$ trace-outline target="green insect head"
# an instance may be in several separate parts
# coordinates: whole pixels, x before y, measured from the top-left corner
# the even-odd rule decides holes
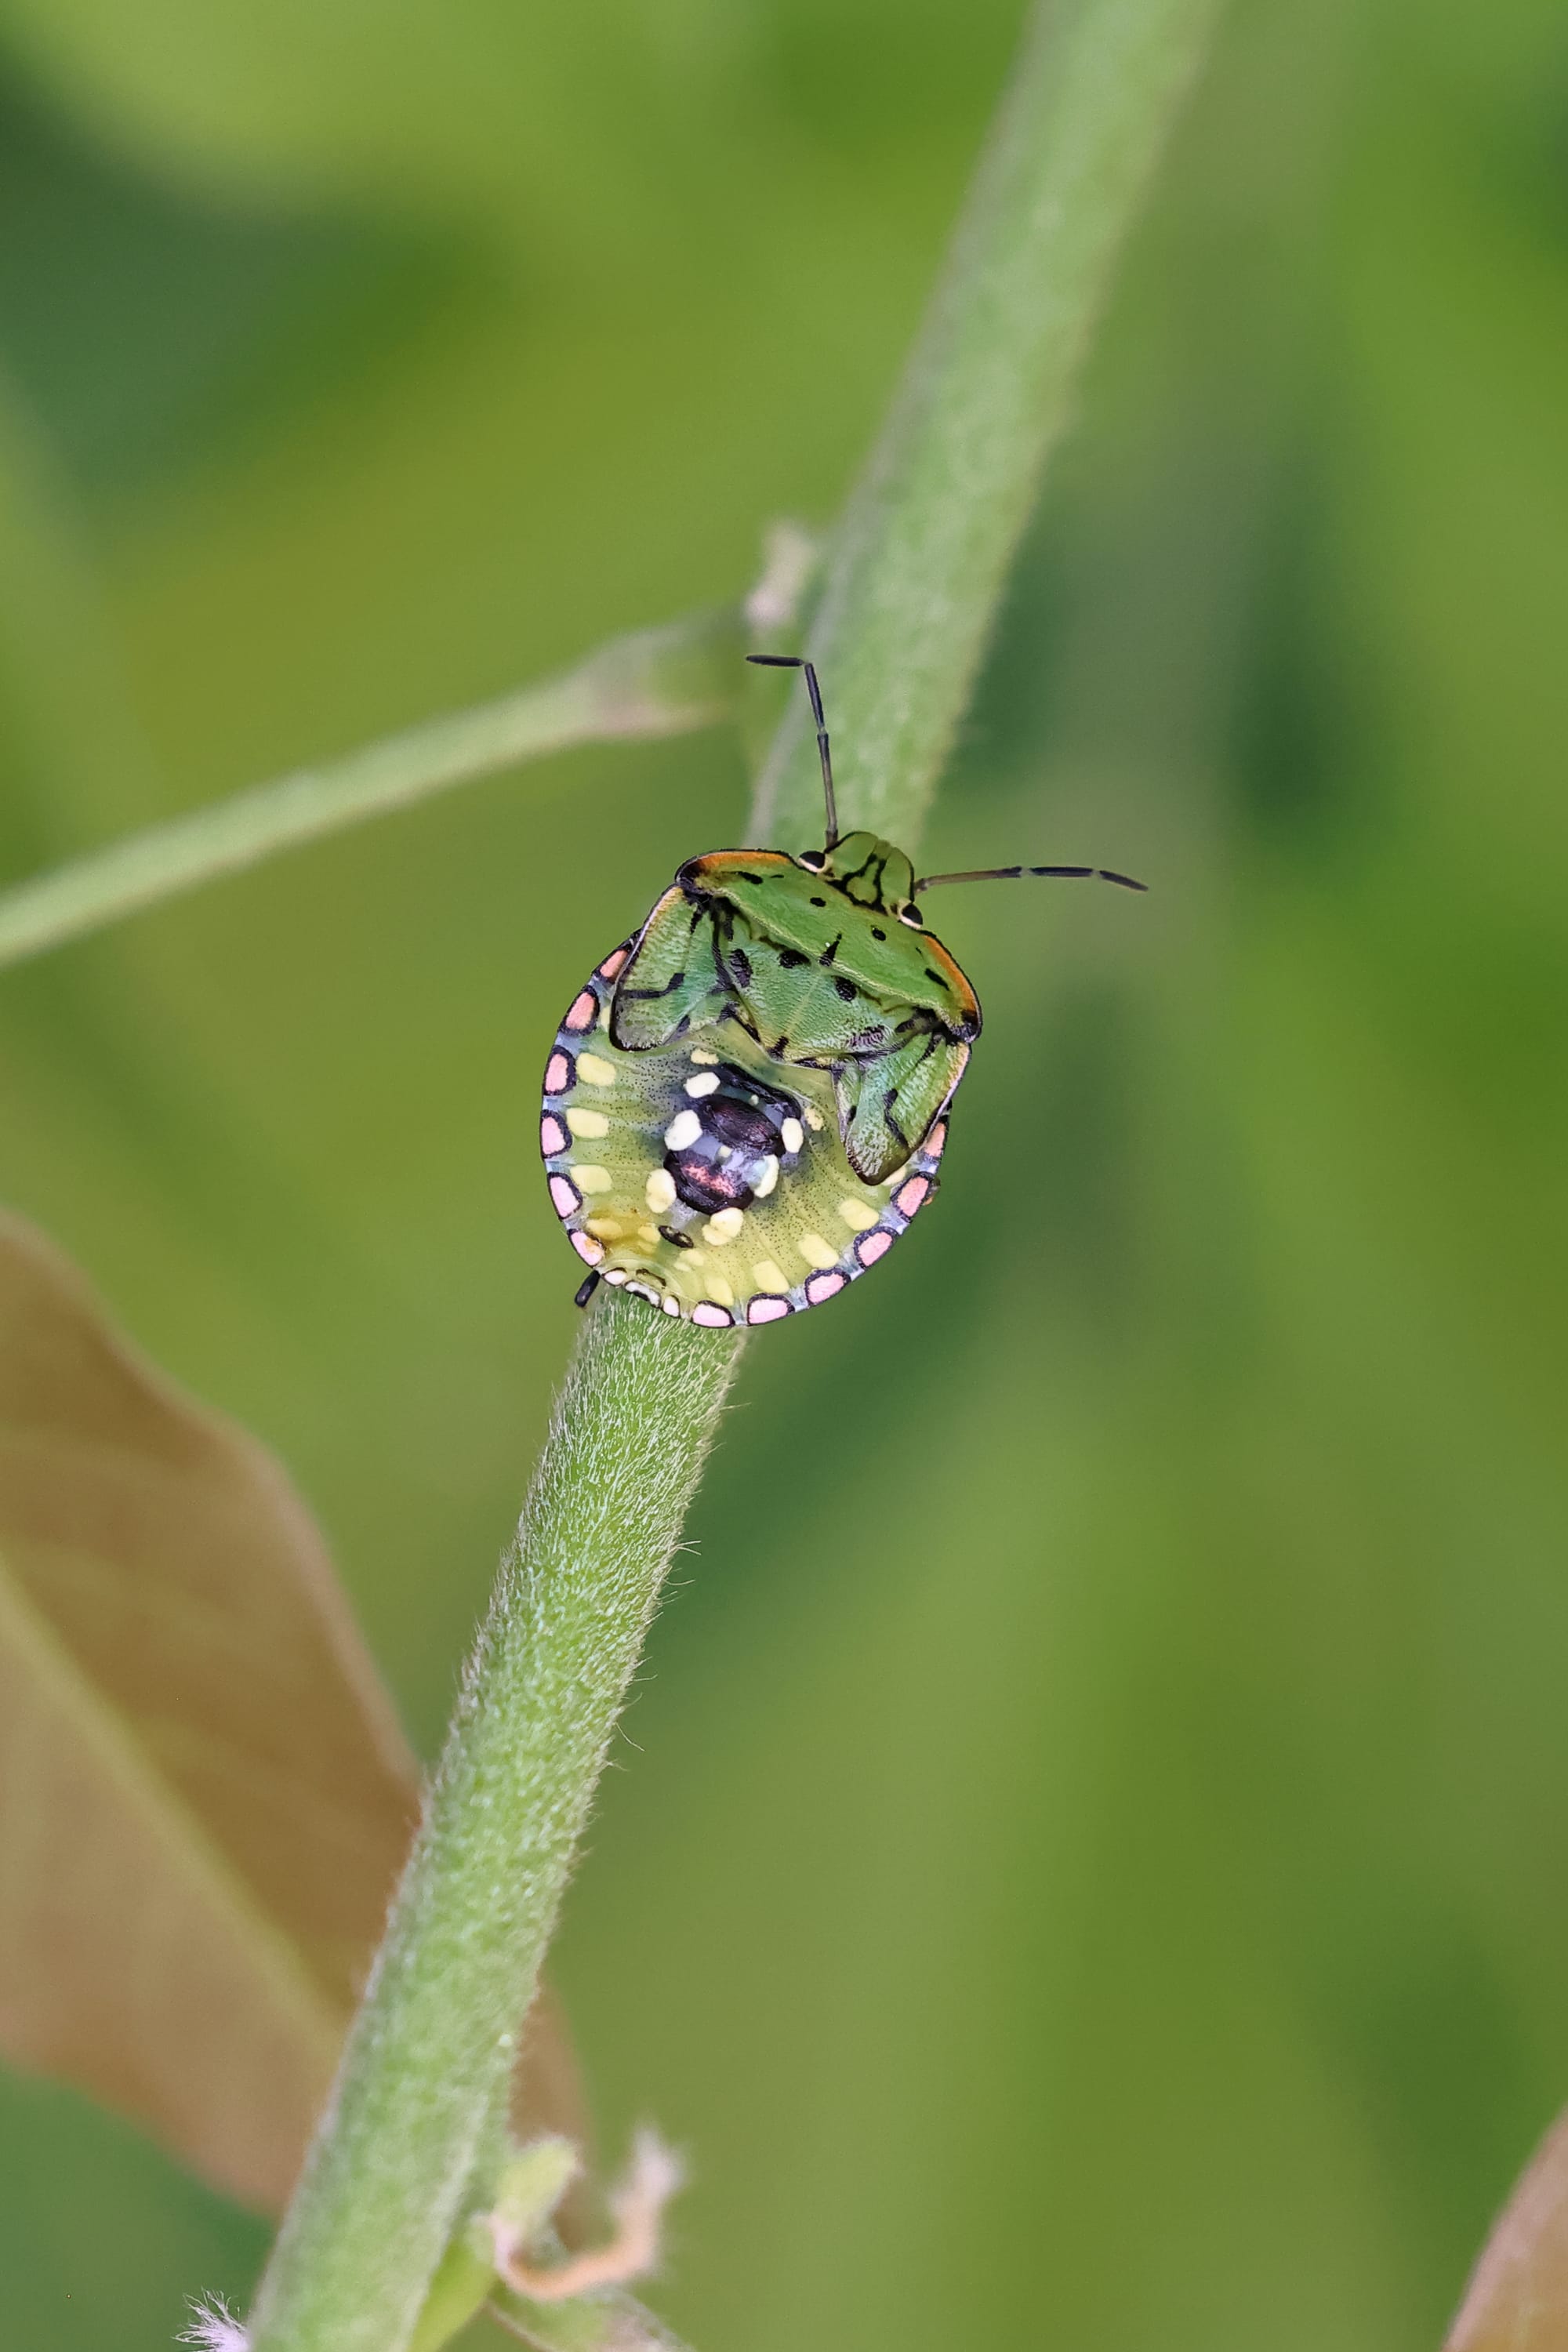
[[[916,887],[912,864],[904,853],[868,832],[856,832],[829,842],[822,853],[805,853],[799,862],[824,874],[855,904],[891,915],[919,929],[919,910],[913,904]]]

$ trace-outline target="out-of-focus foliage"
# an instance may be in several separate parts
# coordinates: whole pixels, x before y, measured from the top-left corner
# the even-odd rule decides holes
[[[412,1829],[418,1797],[411,1759],[344,1611],[319,1534],[272,1459],[163,1384],[117,1337],[61,1256],[16,1218],[0,1220],[0,1766],[5,1833],[0,1843],[0,2048],[8,2059],[74,2083],[145,2126],[200,2175],[247,2205],[280,2208],[291,2185]]]
[[[649,2112],[693,2155],[666,2305],[702,2352],[923,2352],[1016,2338],[1105,2352],[1415,2352],[1437,2341],[1493,2208],[1568,2087],[1568,1742],[1563,1277],[1568,858],[1568,37],[1552,6],[1240,0],[1142,233],[942,805],[932,864],[1089,856],[1150,879],[1148,901],[1006,889],[946,898],[943,921],[988,1006],[936,1210],[876,1281],[752,1347],[725,1441],[569,1914],[559,1965],[612,2139]],[[830,514],[879,414],[1003,63],[1015,12],[779,1],[747,25],[682,14],[690,72],[637,29],[589,54],[557,8],[477,15],[439,59],[418,11],[385,43],[323,6],[302,34],[253,10],[12,5],[0,231],[5,540],[0,553],[1,854],[9,871],[543,668],[608,633],[732,590],[774,511]],[[715,739],[563,760],[552,791],[486,783],[5,978],[0,1192],[58,1234],[156,1356],[275,1444],[318,1505],[416,1737],[431,1743],[570,1339],[573,1275],[531,1160],[538,1069],[561,1004],[685,855],[731,837],[744,803],[739,758]],[[166,2345],[187,2287],[244,2293],[258,2234],[68,2093],[0,2089],[7,2326],[54,2352]]]
[[[418,1810],[418,1773],[309,1514],[267,1451],[169,1386],[115,1331],[68,1263],[36,1230],[0,1212],[0,2054],[15,2064],[77,2086],[148,2131],[200,2178],[247,2207],[278,2212],[287,2201],[377,1940]],[[514,2104],[518,2130],[585,2137],[572,2053],[548,1994],[531,2013]]]

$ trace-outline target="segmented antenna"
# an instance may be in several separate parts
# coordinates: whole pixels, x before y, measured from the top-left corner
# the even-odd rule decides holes
[[[917,896],[932,887],[992,879],[1040,877],[1050,878],[1098,878],[1134,891],[1146,892],[1148,885],[1113,870],[1075,866],[1016,866],[947,873],[922,877],[914,884]]]
[[[813,663],[801,657],[762,654],[744,656],[750,664],[800,669],[804,672],[815,719],[825,798],[826,824],[826,849],[832,849],[839,839],[829,741],[816,674]]]

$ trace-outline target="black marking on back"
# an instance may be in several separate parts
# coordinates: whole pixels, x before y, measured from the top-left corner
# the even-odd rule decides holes
[[[881,908],[881,879],[886,863],[885,857],[879,857],[873,849],[863,862],[861,866],[846,875],[830,877],[849,896],[848,884],[866,876],[874,866],[877,871],[872,884],[873,898],[868,902]]]
[[[743,1004],[734,999],[730,999],[725,1003],[719,1015],[719,1021],[731,1020],[743,1030],[745,1034],[760,1045],[762,1042],[757,1028]]]
[[[625,986],[621,992],[628,998],[639,1001],[653,1001],[668,995],[685,984],[687,974],[683,970],[671,975],[665,984],[656,989]]]

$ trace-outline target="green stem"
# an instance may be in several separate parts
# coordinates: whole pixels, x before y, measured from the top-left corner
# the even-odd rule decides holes
[[[427,1804],[426,1814],[325,2119],[264,2280],[252,2322],[254,2343],[270,2352],[388,2352],[407,2344],[436,2267],[456,2224],[489,2118],[500,2097],[603,1759],[740,1350],[736,1339],[654,1318],[640,1302],[607,1295],[589,1318],[555,1413],[519,1535],[502,1570]]]
[[[870,828],[912,850],[969,693],[1048,453],[1070,421],[1081,366],[1122,239],[1219,7],[1215,0],[1047,0],[1037,9],[897,399],[835,541],[807,647],[825,677],[842,824]],[[815,749],[799,709],[781,735],[758,792],[759,841],[819,840],[821,803]]]
[[[738,1341],[652,1316],[639,1301],[602,1297],[586,1320],[513,1554],[503,1573],[376,1973],[352,2035],[337,2090],[262,2286],[254,2316],[253,2352],[404,2352],[482,2147],[614,1721],[738,1355]],[[841,538],[813,648],[828,661],[847,814],[912,844],[981,653],[1046,453],[1068,415],[1071,384],[1120,241],[1215,9],[1215,0],[1058,0],[1036,19],[902,393]],[[816,822],[816,765],[792,719],[760,787],[753,837]]]
[[[730,609],[614,639],[566,672],[484,705],[437,719],[318,768],[296,772],[123,839],[0,894],[0,967],[35,955],[163,900],[371,817],[389,813],[452,786],[574,745],[619,738],[670,735],[710,726],[735,713],[735,672],[742,648],[741,614]]]

